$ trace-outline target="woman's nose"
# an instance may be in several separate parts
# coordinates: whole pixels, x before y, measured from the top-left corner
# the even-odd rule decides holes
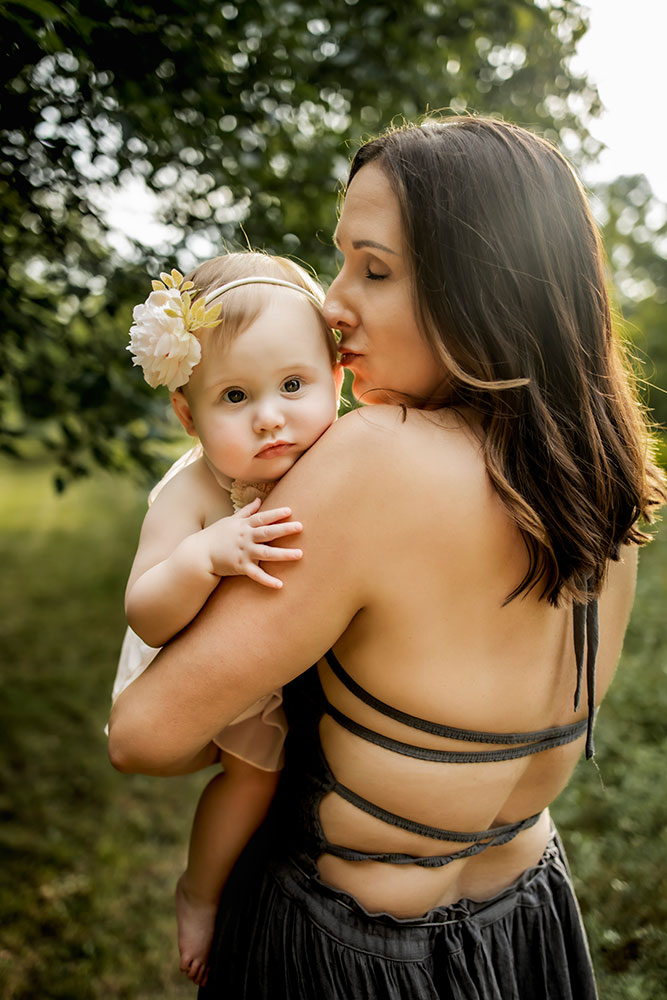
[[[334,329],[348,329],[354,327],[357,322],[356,314],[352,308],[345,287],[343,274],[341,271],[330,286],[323,304],[323,312],[327,323]]]
[[[257,407],[254,414],[253,423],[254,430],[258,433],[281,429],[285,424],[285,417],[282,408],[273,401],[267,400],[261,402]]]

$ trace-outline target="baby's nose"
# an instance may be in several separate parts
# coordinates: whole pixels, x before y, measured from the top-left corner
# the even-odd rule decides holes
[[[285,422],[284,414],[282,408],[271,402],[263,402],[256,410],[254,421],[254,428],[256,432],[260,433],[265,431],[279,429],[284,426]]]

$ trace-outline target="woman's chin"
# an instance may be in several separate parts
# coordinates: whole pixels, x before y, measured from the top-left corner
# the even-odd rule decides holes
[[[363,386],[363,388],[355,384],[352,389],[355,399],[360,403],[364,405],[376,405],[396,403],[398,394],[380,388]]]
[[[365,405],[396,403],[398,398],[401,396],[400,390],[391,390],[384,387],[375,385],[371,379],[367,378],[350,368],[353,378],[351,385],[350,390],[355,400],[359,403]]]
[[[353,379],[350,388],[351,393],[357,402],[365,405],[373,402],[377,402],[376,398],[377,394],[373,385],[367,380],[357,373],[352,371]]]

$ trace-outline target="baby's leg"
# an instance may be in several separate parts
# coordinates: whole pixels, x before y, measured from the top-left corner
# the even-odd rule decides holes
[[[279,772],[263,771],[226,753],[221,753],[221,762],[225,770],[212,779],[203,791],[194,818],[189,847],[187,868],[179,880],[176,891],[176,902],[181,969],[196,985],[203,985],[206,978],[208,958],[220,894],[231,869],[251,836],[264,819],[278,782]]]

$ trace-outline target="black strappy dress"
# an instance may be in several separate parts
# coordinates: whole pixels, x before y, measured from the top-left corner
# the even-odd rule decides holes
[[[378,711],[415,729],[461,741],[488,744],[485,750],[435,750],[393,740],[355,722],[326,700],[315,666],[287,686],[284,693],[290,729],[286,749],[286,765],[270,814],[237,863],[223,893],[212,952],[208,985],[200,991],[201,1000],[431,1000],[594,1000],[597,995],[587,943],[563,850],[555,829],[538,865],[523,873],[516,883],[485,902],[462,900],[453,905],[435,908],[419,918],[399,918],[386,913],[370,913],[352,896],[321,881],[315,861],[324,852],[352,861],[370,860],[395,865],[442,866],[505,843],[538,821],[540,814],[484,831],[451,831],[424,825],[387,811],[337,781],[323,753],[317,730],[324,713],[361,739],[414,758],[453,763],[489,762],[522,757],[569,743],[587,733],[586,755],[593,755],[595,658],[598,638],[596,603],[574,608],[574,637],[577,660],[576,706],[580,698],[586,659],[588,719],[575,724],[527,733],[501,734],[463,730],[411,716],[377,699],[353,680],[330,650],[325,657],[334,674],[359,699]],[[331,791],[384,822],[438,840],[467,845],[454,853],[423,857],[399,853],[366,853],[327,841],[319,821],[319,802]]]

